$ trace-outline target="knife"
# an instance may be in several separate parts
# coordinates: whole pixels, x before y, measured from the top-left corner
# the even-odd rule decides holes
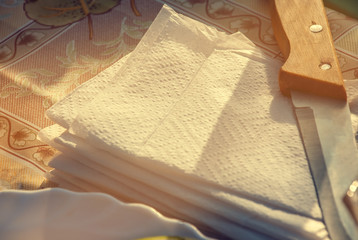
[[[356,179],[358,171],[358,154],[354,138],[347,98],[342,75],[334,47],[324,7],[322,0],[274,0],[272,6],[272,25],[277,42],[284,57],[285,61],[279,72],[279,83],[281,92],[291,98],[300,133],[315,186],[324,221],[331,238],[335,240],[358,239],[358,232],[353,217],[343,201],[348,186]]]

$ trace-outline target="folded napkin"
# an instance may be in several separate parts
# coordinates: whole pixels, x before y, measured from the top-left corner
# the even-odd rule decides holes
[[[60,149],[64,154],[51,161],[50,165],[57,169],[51,175],[66,180],[79,189],[107,192],[115,196],[126,198],[130,201],[141,201],[171,215],[194,223],[205,230],[210,229],[233,239],[247,238],[252,239],[328,239],[314,187],[289,100],[280,93],[277,80],[280,64],[264,55],[239,33],[227,35],[201,23],[178,14],[165,5],[138,46],[125,61],[120,62],[76,90],[69,96],[52,107],[47,113],[49,117],[63,127],[53,126],[41,131],[40,136],[42,140]]]
[[[240,49],[245,50],[254,48],[254,44],[247,39],[240,33],[230,36],[211,27],[207,26],[189,18],[178,15],[172,10],[165,6],[155,19],[135,49],[130,56],[127,55],[109,68],[103,71],[89,81],[80,86],[74,91],[47,111],[46,115],[60,125],[68,129],[78,114],[82,111],[85,106],[90,102],[106,88],[109,90],[118,87],[119,79],[121,84],[125,83],[130,91],[154,91],[150,99],[135,99],[140,103],[144,104],[152,100],[158,100],[157,104],[169,105],[173,101],[180,96],[181,91],[187,86],[201,65],[214,49],[229,48]],[[172,95],[164,96],[159,93],[165,94],[168,92],[160,92],[156,85],[158,82],[172,89]],[[119,98],[114,91],[114,98]],[[143,120],[139,117],[138,121]]]
[[[201,183],[196,183],[184,178],[176,178],[172,179],[168,176],[148,171],[125,161],[119,161],[104,152],[96,151],[91,151],[88,145],[71,134],[65,132],[55,139],[55,146],[69,156],[61,156],[52,160],[50,165],[61,171],[53,173],[57,177],[65,172],[85,181],[71,178],[71,182],[75,183],[89,191],[96,191],[93,187],[99,188],[110,194],[129,201],[140,201],[156,208],[167,215],[189,221],[194,224],[206,233],[209,226],[222,234],[232,236],[244,236],[250,239],[267,239],[266,234],[279,238],[297,239],[302,238],[302,234],[310,235],[304,232],[301,228],[310,228],[311,235],[314,230],[316,236],[323,236],[327,234],[323,224],[319,221],[304,217],[269,205],[267,206],[248,199],[243,198],[236,194],[223,191],[214,186]],[[54,126],[46,129],[46,136],[57,136],[58,127]],[[297,225],[302,227],[288,232],[281,229]],[[176,208],[168,210],[164,205],[168,205]],[[180,206],[180,213],[172,213]],[[157,201],[148,200],[152,195]],[[191,203],[185,206],[181,201]],[[223,217],[217,217],[209,217],[213,214]],[[232,222],[240,224],[239,226],[231,224]],[[262,233],[252,233],[251,231]],[[82,184],[86,182],[91,184]]]

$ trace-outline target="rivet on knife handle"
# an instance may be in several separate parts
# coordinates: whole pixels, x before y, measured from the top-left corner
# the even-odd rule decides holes
[[[286,60],[280,71],[279,82],[281,91],[286,95],[290,95],[290,90],[296,90],[317,95],[346,100],[347,97],[339,64],[334,47],[333,42],[323,4],[321,0],[316,1],[308,0],[274,0],[273,4],[272,21],[273,29],[280,48]],[[300,14],[296,13],[300,10]]]

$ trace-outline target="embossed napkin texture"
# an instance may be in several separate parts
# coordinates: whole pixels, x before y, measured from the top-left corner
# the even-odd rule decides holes
[[[85,190],[83,182],[94,184],[96,188],[115,195],[121,195],[136,201],[144,201],[172,214],[232,236],[257,236],[256,239],[288,238],[323,239],[327,237],[312,180],[289,100],[281,95],[277,81],[280,64],[262,54],[240,34],[227,35],[196,21],[175,13],[167,7],[163,8],[138,46],[125,62],[119,63],[108,69],[110,82],[104,73],[77,89],[74,93],[50,109],[47,116],[70,131],[63,131],[57,125],[41,131],[41,138],[65,153],[52,161],[51,166],[55,167],[59,178],[72,177],[72,183]],[[183,203],[182,209],[172,208],[178,201]]]
[[[243,49],[254,49],[254,44],[247,39],[240,33],[230,36],[213,28],[191,19],[177,14],[171,9],[165,6],[156,18],[133,52],[129,55],[125,56],[113,65],[79,87],[69,95],[57,103],[45,113],[47,116],[63,127],[69,128],[79,112],[100,93],[104,89],[121,88],[128,88],[132,91],[148,91],[151,89],[155,91],[151,99],[140,99],[144,102],[148,102],[157,98],[157,104],[168,105],[178,98],[202,64],[214,49],[228,48]],[[161,83],[158,87],[167,87],[161,92],[155,85]],[[111,97],[120,97],[113,90]],[[168,84],[172,90],[172,93],[167,92]]]
[[[250,239],[271,239],[288,237],[309,238],[310,235],[323,236],[327,234],[323,225],[320,221],[302,216],[298,216],[292,212],[248,199],[239,194],[225,191],[212,185],[196,182],[194,185],[192,180],[184,178],[177,178],[171,179],[164,174],[160,174],[136,166],[126,161],[121,161],[102,151],[92,151],[84,141],[54,125],[44,130],[47,137],[53,139],[58,136],[53,145],[67,154],[56,158],[49,164],[57,170],[48,178],[56,180],[64,187],[68,187],[67,181],[63,182],[59,177],[65,179],[87,191],[98,191],[98,189],[127,201],[139,201],[154,207],[167,215],[182,219],[193,223],[201,229],[214,228],[216,232],[230,236],[244,236]],[[291,228],[296,225],[297,229],[288,231],[284,228]],[[303,229],[299,225],[310,230]]]

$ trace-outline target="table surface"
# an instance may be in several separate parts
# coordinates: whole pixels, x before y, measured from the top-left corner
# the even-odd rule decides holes
[[[79,15],[74,22],[68,22],[65,16],[67,9],[48,15],[47,6],[34,6],[44,11],[48,19],[44,21],[34,18],[33,9],[25,4],[42,4],[14,0],[0,2],[0,153],[0,189],[38,189],[42,187],[52,187],[52,183],[46,182],[43,174],[52,169],[46,165],[56,153],[55,149],[37,140],[37,134],[40,129],[54,123],[45,117],[45,112],[49,107],[72,91],[76,87],[85,82],[109,66],[134,49],[164,3],[168,4],[179,12],[230,33],[240,31],[271,57],[283,60],[274,38],[271,26],[269,5],[267,0],[165,0],[161,1],[149,0],[121,0],[120,4],[99,14]],[[349,80],[358,79],[358,19],[350,18],[336,11],[327,8],[327,14],[344,79]],[[54,17],[58,26],[50,25]]]

